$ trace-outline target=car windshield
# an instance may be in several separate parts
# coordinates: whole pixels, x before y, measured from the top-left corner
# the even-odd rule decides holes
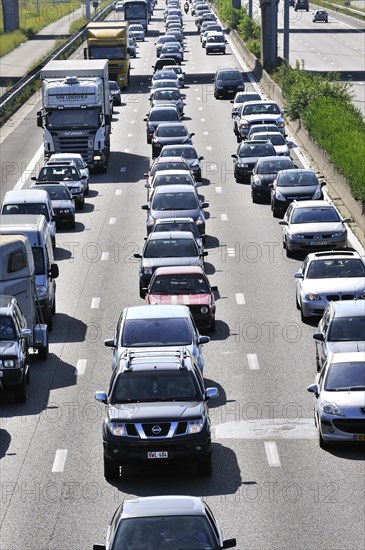
[[[167,89],[161,89],[155,91],[153,97],[154,100],[177,100],[181,98],[179,91],[174,89],[171,90]]]
[[[56,166],[46,166],[41,169],[38,177],[38,181],[65,181],[63,180],[72,181],[79,181],[80,177],[75,167],[71,166],[64,167],[55,165]]]
[[[260,144],[244,144],[239,150],[238,156],[241,158],[259,157],[275,155],[275,151],[271,143]]]
[[[303,207],[294,209],[292,216],[291,223],[295,224],[316,223],[325,223],[340,222],[340,217],[335,208],[329,207]]]
[[[157,43],[158,44],[162,44],[175,41],[174,38],[174,36],[162,36],[158,38]]]
[[[280,187],[293,187],[314,186],[319,186],[318,180],[315,174],[311,172],[302,172],[299,170],[289,172],[285,172],[279,175],[277,185]]]
[[[173,80],[157,80],[153,85],[153,89],[170,88],[178,88],[178,84],[177,81]]]
[[[252,139],[257,140],[266,139],[271,141],[271,143],[275,146],[285,145],[286,143],[285,139],[279,132],[276,134],[266,134],[260,133],[260,134],[253,137]]]
[[[207,42],[210,43],[224,43],[225,39],[224,36],[208,36],[207,38]]]
[[[176,73],[172,70],[168,70],[170,71],[159,71],[154,75],[153,80],[160,80],[165,79],[163,80],[170,79],[175,80],[176,78]]]
[[[180,51],[179,46],[167,45],[162,48],[162,52],[160,52],[164,54],[169,53],[179,53]]]
[[[160,155],[162,157],[172,156],[183,157],[187,159],[197,159],[198,157],[196,150],[192,147],[182,147],[178,148],[168,147],[167,149],[163,149]]]
[[[197,401],[201,399],[201,394],[197,383],[194,376],[191,372],[180,369],[176,371],[169,371],[163,368],[163,373],[160,374],[152,370],[140,372],[123,373],[119,374],[112,391],[111,400],[111,404],[134,402],[186,401]]]
[[[243,115],[262,114],[280,114],[280,110],[278,106],[274,103],[257,103],[259,104],[249,105],[245,105],[243,109]]]
[[[153,122],[160,121],[178,121],[179,119],[179,115],[176,109],[172,109],[162,109],[155,111],[150,112],[149,121]]]
[[[36,189],[42,189],[46,191],[49,195],[52,201],[53,200],[71,200],[70,195],[70,193],[67,188],[66,188],[62,185],[51,187],[43,186],[39,186],[37,185]]]
[[[154,516],[148,517],[123,519],[119,524],[113,545],[111,550],[118,550],[122,548],[132,548],[136,550],[147,547],[144,544],[146,540],[153,542],[151,548],[168,548],[172,550],[200,549],[209,550],[216,550],[220,547],[211,527],[205,517],[196,515],[192,516],[182,516],[174,515],[172,516]]]
[[[153,181],[153,185],[154,187],[158,186],[163,185],[177,184],[194,185],[194,181],[191,175],[187,171],[186,174],[167,175],[163,174],[157,174]]]
[[[198,208],[198,201],[195,192],[187,193],[179,193],[160,193],[155,195],[152,202],[152,210],[192,210]]]
[[[47,221],[49,221],[49,213],[46,205],[41,203],[22,203],[20,204],[8,204],[3,207],[2,214],[27,214],[34,215],[43,214],[46,218]]]
[[[256,172],[259,174],[275,174],[281,170],[289,169],[292,168],[292,162],[289,158],[287,159],[278,157],[278,161],[259,161],[256,168]]]
[[[184,137],[188,136],[188,133],[186,127],[179,125],[171,125],[167,126],[159,126],[155,132],[155,136],[162,137]]]
[[[16,337],[16,333],[14,324],[13,319],[9,316],[1,315],[0,318],[0,339],[1,341],[8,340],[14,340]]]
[[[200,235],[195,223],[193,222],[186,222],[172,221],[170,222],[163,222],[154,224],[152,232],[175,231],[188,231],[192,232],[195,238],[200,238]]]
[[[150,291],[151,294],[205,294],[210,292],[209,285],[204,276],[200,274],[175,274],[173,275],[161,275],[155,278],[151,286]]]
[[[307,279],[347,278],[365,278],[365,267],[363,263],[360,259],[324,259],[322,260],[313,260],[310,264],[307,273]]]
[[[144,258],[170,258],[193,257],[198,255],[197,245],[193,239],[170,239],[151,239],[147,242],[144,254]]]
[[[185,162],[178,162],[170,161],[168,162],[159,162],[154,165],[151,170],[151,175],[153,175],[157,172],[159,171],[172,170],[185,170],[190,172],[190,170],[188,166]]]
[[[365,316],[355,316],[353,317],[341,317],[333,319],[330,325],[327,339],[329,342],[348,341],[365,341]]]
[[[189,322],[187,318],[165,318],[161,319],[127,319],[124,324],[123,332],[121,341],[123,347],[130,347],[169,346],[189,346],[192,342],[192,336],[190,330]]]
[[[225,81],[234,80],[242,80],[242,75],[237,71],[224,71],[217,74],[217,80]]]
[[[327,373],[324,388],[327,391],[350,391],[348,390],[357,391],[365,391],[365,361],[359,361],[357,362],[335,363],[331,365]]]

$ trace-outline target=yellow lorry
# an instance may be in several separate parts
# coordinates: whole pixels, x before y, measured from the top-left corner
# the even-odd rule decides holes
[[[128,22],[120,21],[103,21],[89,23],[87,27],[87,48],[84,49],[84,57],[90,59],[109,59],[109,79],[117,82],[120,88],[127,88],[129,83],[130,73],[129,36]]]

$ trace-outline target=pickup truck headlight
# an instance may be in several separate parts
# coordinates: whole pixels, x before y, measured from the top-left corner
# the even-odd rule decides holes
[[[7,359],[3,360],[3,368],[14,368],[19,367],[19,361],[15,359]]]
[[[239,162],[238,160],[237,165],[237,167],[240,168],[247,168],[248,166],[248,164],[247,163]]]
[[[279,121],[275,124],[280,128],[284,128],[285,126],[285,121],[281,121],[283,120]]]
[[[108,428],[112,435],[117,436],[125,436],[127,435],[125,425],[126,424],[114,422],[108,422]]]
[[[46,287],[42,285],[40,285],[36,287],[36,291],[38,299],[43,299],[48,297],[48,292]]]
[[[191,434],[200,433],[202,430],[204,426],[205,422],[205,418],[200,418],[202,419],[193,420],[188,422],[187,433]]]
[[[244,122],[240,122],[240,127],[241,129],[248,128],[249,124],[248,123],[243,121]]]

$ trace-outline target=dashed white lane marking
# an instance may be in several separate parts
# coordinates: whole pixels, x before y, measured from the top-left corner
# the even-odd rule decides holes
[[[204,122],[207,120],[204,118],[199,119],[202,121],[200,122]]]
[[[236,251],[235,253],[235,248],[231,247],[227,247],[226,249],[227,255],[231,257],[235,257]]]
[[[135,120],[131,120],[130,123],[133,124],[135,123]]]
[[[196,97],[196,100],[199,101],[202,99],[200,97]]]
[[[101,259],[101,261],[108,261],[109,257],[109,252],[102,252]]]
[[[195,88],[195,91],[198,92],[199,92],[199,88]]]
[[[259,366],[258,359],[256,354],[247,354],[247,356],[249,367],[252,370],[259,370]]]
[[[133,112],[138,112],[138,109],[133,109]]]
[[[206,149],[209,151],[213,150],[212,149],[212,147],[210,146],[206,146]]]
[[[116,223],[116,217],[111,217],[109,220],[109,224],[111,224],[111,225]]]
[[[117,189],[115,192],[115,196],[116,194],[117,196],[122,194],[122,190],[121,189]]]
[[[235,295],[236,301],[238,305],[245,305],[245,301],[244,294],[242,293],[236,293]]]
[[[228,221],[228,217],[227,214],[223,213],[220,215],[221,220],[224,221]]]
[[[204,131],[203,134],[203,135],[207,135],[210,133],[208,131]]]
[[[76,368],[76,376],[80,376],[84,375],[86,369],[87,361],[86,359],[80,359],[77,361]]]
[[[130,132],[128,135],[129,138],[133,136],[132,132],[131,134]]]
[[[36,152],[35,154],[30,161],[25,170],[15,185],[13,189],[18,190],[22,189],[22,188],[25,183],[27,179],[29,174],[33,171],[38,161],[39,161],[44,150],[44,148],[43,143]]]
[[[91,305],[91,309],[98,309],[100,304],[100,297],[94,297],[93,299],[92,297]]]
[[[202,111],[204,109],[202,107],[198,107],[198,110]]]
[[[53,474],[54,473],[62,473],[64,470],[66,460],[67,456],[67,449],[58,449],[56,452],[52,469]]]
[[[281,467],[281,464],[276,444],[274,441],[265,441],[264,443],[267,459],[270,467]]]
[[[215,187],[215,189],[216,193],[221,194],[222,192],[222,187],[219,186]]]

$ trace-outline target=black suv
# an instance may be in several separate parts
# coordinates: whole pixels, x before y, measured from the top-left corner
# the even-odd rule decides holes
[[[15,297],[4,295],[0,297],[0,387],[5,391],[13,392],[16,402],[26,402],[26,385],[29,378],[28,370],[29,366],[28,340],[32,335],[32,331],[27,328],[26,320],[21,311]]]
[[[210,421],[208,411],[207,400],[218,396],[218,388],[204,388],[203,377],[195,360],[185,348],[178,348],[174,350],[156,350],[151,347],[143,350],[128,350],[120,357],[111,379],[109,393],[97,392],[96,399],[106,404],[106,415],[103,427],[104,465],[104,473],[106,480],[119,477],[119,468],[124,464],[135,464],[182,461],[196,461],[198,474],[203,475],[211,475],[212,470]]]
[[[234,68],[228,68],[224,69],[220,69],[217,71],[213,80],[214,84],[214,98],[234,97],[237,92],[244,91],[245,87],[243,77],[241,73],[238,69]]]

